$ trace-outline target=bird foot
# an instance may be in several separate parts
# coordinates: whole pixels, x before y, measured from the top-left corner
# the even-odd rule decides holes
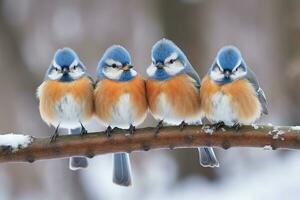
[[[184,121],[183,120],[179,126],[180,130],[181,132],[188,124]]]
[[[236,123],[231,127],[233,128],[237,131],[239,131],[242,126],[240,123]]]
[[[224,125],[225,127],[225,123],[222,121],[211,125],[212,128],[216,131],[223,127]]]
[[[158,134],[161,128],[163,128],[163,120],[159,121],[159,122],[156,127],[155,134]]]
[[[81,130],[80,135],[82,136],[88,133],[88,132],[82,124],[81,125]]]
[[[131,125],[130,124],[129,132],[131,135],[135,133],[136,129],[135,126]]]
[[[108,126],[105,132],[105,133],[107,137],[111,137],[112,135],[112,130],[114,130],[110,127],[112,126]]]

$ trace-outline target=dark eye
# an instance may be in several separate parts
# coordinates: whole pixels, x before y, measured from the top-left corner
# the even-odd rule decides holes
[[[172,59],[168,62],[171,64],[173,64],[175,61],[175,59]]]
[[[118,66],[116,64],[112,64],[111,67],[116,68]]]
[[[59,69],[55,67],[54,69],[57,73],[59,70]]]
[[[74,70],[79,66],[73,66],[72,69]]]
[[[235,71],[241,70],[242,68],[241,64],[240,66],[236,67]]]

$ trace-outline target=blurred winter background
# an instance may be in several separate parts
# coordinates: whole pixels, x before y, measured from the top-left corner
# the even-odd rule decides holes
[[[253,0],[249,1],[229,0],[177,0],[151,1],[127,0],[102,1],[56,0],[50,1],[28,0],[0,0],[0,7],[0,129],[1,133],[14,132],[46,137],[54,132],[40,119],[35,91],[40,83],[56,49],[65,46],[74,48],[88,68],[90,74],[94,75],[97,62],[106,48],[115,43],[123,45],[131,52],[134,64],[139,72],[145,75],[145,69],[150,63],[150,50],[152,45],[162,37],[167,37],[179,45],[186,53],[201,76],[205,75],[218,49],[225,44],[236,44],[243,53],[246,61],[255,71],[268,98],[270,114],[257,123],[272,123],[276,125],[300,125],[300,113],[298,109],[300,105],[300,61],[300,1],[292,0]],[[214,199],[237,200],[270,199],[274,200],[291,199],[299,199],[300,177],[299,169],[300,163],[300,153],[296,151],[265,151],[261,149],[246,149],[237,148],[228,150],[216,149],[222,166],[217,169],[200,168],[196,151],[192,149],[167,151],[156,151],[132,153],[133,186],[129,188],[120,187],[112,184],[112,164],[111,155],[98,156],[90,160],[90,167],[86,170],[77,172],[69,171],[67,159],[42,161],[31,164],[0,164],[0,199],[25,200],[38,199],[89,199],[93,200],[100,199],[108,200],[121,199],[171,199]],[[96,122],[89,124],[89,130],[104,130]],[[154,126],[155,122],[150,117],[143,126]]]

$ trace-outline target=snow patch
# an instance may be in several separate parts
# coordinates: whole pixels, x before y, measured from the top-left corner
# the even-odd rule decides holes
[[[259,129],[259,125],[253,124],[252,123],[252,127],[256,130]]]
[[[270,145],[266,145],[262,148],[265,150],[272,150],[272,146]]]
[[[293,130],[299,130],[300,132],[300,126],[294,126],[290,128]]]
[[[214,131],[214,129],[209,127],[210,126],[203,126],[202,129],[204,132],[212,135]]]
[[[19,150],[20,149],[25,148],[33,142],[33,138],[31,136],[27,135],[18,134],[8,133],[10,134],[6,134],[0,135],[0,146],[10,147],[12,152],[15,152]]]
[[[282,136],[286,133],[284,131],[280,130],[278,130],[278,127],[274,127],[274,129],[268,133],[270,134],[268,135],[272,135],[272,139],[277,140],[277,139],[284,140],[286,139]]]

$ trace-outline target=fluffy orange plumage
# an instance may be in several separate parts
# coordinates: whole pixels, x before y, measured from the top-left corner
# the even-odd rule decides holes
[[[212,113],[213,103],[212,99],[214,95],[220,92],[229,97],[229,100],[232,105],[232,109],[237,117],[239,122],[243,124],[247,124],[252,123],[260,117],[262,108],[258,99],[255,91],[253,87],[249,81],[244,79],[241,79],[228,84],[220,85],[217,84],[213,81],[207,76],[202,80],[202,85],[200,91],[200,98],[202,107],[201,107],[206,117],[210,120]]]
[[[146,83],[147,98],[149,103],[149,107],[153,115],[155,116],[159,109],[157,105],[159,96],[163,93],[167,99],[166,100],[172,107],[172,111],[179,117],[183,119],[188,118],[193,118],[191,117],[199,118],[200,107],[199,90],[195,87],[194,82],[188,75],[184,74],[179,75],[175,76],[168,80],[160,81],[148,79]]]
[[[79,119],[83,122],[87,121],[92,117],[94,109],[93,100],[93,88],[92,81],[87,77],[83,77],[75,81],[69,82],[61,82],[53,80],[47,80],[40,85],[37,92],[37,95],[40,101],[39,109],[40,109],[41,116],[44,121],[49,124],[53,124],[56,119],[56,112],[55,108],[60,99],[66,95],[70,95],[77,101],[79,105],[82,105],[82,109],[84,112],[82,119]]]
[[[146,115],[148,108],[148,104],[146,98],[145,87],[145,83],[143,79],[137,76],[131,80],[124,82],[107,79],[102,80],[98,83],[94,92],[95,113],[98,118],[105,123],[109,124],[109,121],[111,121],[113,107],[119,102],[120,98],[123,94],[129,94],[130,98],[130,101],[133,106],[134,110],[132,110],[133,114],[133,120],[138,122],[143,121]]]

